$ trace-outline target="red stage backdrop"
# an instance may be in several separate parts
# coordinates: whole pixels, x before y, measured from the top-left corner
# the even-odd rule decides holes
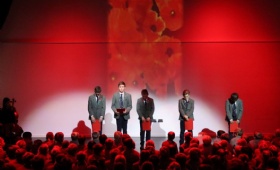
[[[110,108],[112,95],[117,89],[118,82],[122,80],[127,84],[127,91],[131,93],[133,98],[133,107],[128,125],[131,136],[139,136],[139,125],[136,110],[136,101],[140,96],[141,89],[147,88],[155,101],[156,109],[154,118],[163,119],[163,123],[153,123],[152,128],[152,136],[166,136],[167,132],[172,130],[179,136],[178,104],[182,91],[187,87],[191,92],[191,96],[195,101],[195,111],[194,132],[196,136],[204,127],[216,131],[220,129],[227,130],[227,124],[225,120],[225,102],[232,92],[238,92],[244,104],[244,115],[240,125],[246,133],[252,133],[256,130],[266,133],[273,133],[275,129],[279,127],[280,119],[278,105],[278,97],[280,93],[280,70],[279,66],[280,42],[280,2],[259,0],[251,1],[238,0],[234,1],[215,1],[203,0],[199,1],[183,0],[85,0],[81,1],[71,0],[60,1],[52,0],[30,1],[14,0],[0,34],[0,97],[14,97],[17,101],[15,105],[20,115],[19,123],[25,131],[31,131],[34,136],[44,136],[49,131],[57,132],[62,130],[69,137],[72,131],[77,131],[90,135],[90,124],[88,119],[87,104],[88,96],[93,93],[94,86],[100,85],[107,100],[107,106],[103,132],[111,137],[116,129],[113,113]]]

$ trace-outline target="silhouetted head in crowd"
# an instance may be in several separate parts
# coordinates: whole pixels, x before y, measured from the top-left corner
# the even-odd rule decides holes
[[[231,170],[239,170],[244,169],[244,163],[238,158],[235,158],[231,159],[228,163],[228,169]]]
[[[193,137],[193,134],[190,132],[185,132],[184,137],[185,142],[190,142]]]
[[[86,155],[83,151],[79,151],[76,156],[77,161],[80,163],[80,164],[85,162],[86,160]]]
[[[25,139],[32,140],[32,133],[30,132],[23,132],[22,136],[24,140]]]
[[[16,143],[16,145],[20,147],[21,148],[26,149],[26,142],[23,140],[18,140]]]
[[[99,143],[97,145],[96,143],[93,147],[94,155],[100,155],[101,154],[103,149],[103,145]]]
[[[114,164],[119,163],[126,165],[126,159],[124,155],[120,154],[119,154],[115,157]]]
[[[107,150],[111,150],[113,148],[114,142],[111,138],[107,138],[105,142],[105,147]]]
[[[19,150],[19,146],[15,145],[10,145],[12,146],[9,146],[6,152],[7,156],[11,159],[15,159],[15,153],[18,148]]]
[[[47,144],[44,143],[39,147],[38,152],[39,154],[44,155],[46,156],[49,152],[49,148]]]
[[[155,148],[155,144],[153,140],[149,139],[151,140],[147,140],[145,144],[146,148],[148,146],[151,146]]]
[[[77,141],[78,140],[79,132],[72,132],[71,135],[71,140],[73,141]]]
[[[64,133],[62,132],[58,132],[56,133],[54,138],[56,142],[61,143],[63,142],[64,138]]]
[[[87,148],[88,150],[92,150],[94,145],[97,144],[92,140],[90,140],[87,144]]]
[[[275,137],[280,137],[280,128],[277,128],[275,131]]]
[[[241,128],[237,128],[235,131],[236,135],[238,136],[242,136],[243,134],[243,130]]]
[[[222,134],[227,133],[223,130],[218,130],[217,133],[217,137],[220,138]]]
[[[70,143],[68,140],[63,140],[62,145],[61,143],[61,147],[64,149],[67,149]]]
[[[41,155],[35,155],[32,160],[31,163],[32,161],[32,168],[35,170],[43,170],[44,169],[45,161],[43,156]]]
[[[123,141],[123,145],[124,145],[126,149],[131,150],[131,149],[135,149],[135,143],[131,138],[127,138]]]
[[[141,164],[146,161],[149,160],[150,155],[150,151],[149,150],[145,150],[145,149],[141,151],[140,154],[140,164]]]
[[[23,156],[26,152],[26,150],[22,148],[20,148],[16,150],[15,155],[16,161],[21,164],[23,164],[23,159],[22,158]]]
[[[195,161],[196,162],[200,160],[201,156],[201,151],[197,148],[191,148],[189,152],[189,157],[191,161]]]
[[[257,131],[254,133],[255,140],[256,139],[260,140],[263,139],[263,136],[261,132]]]
[[[35,155],[31,152],[25,152],[23,156],[22,157],[24,167],[27,168],[31,169],[32,168],[31,163],[32,165],[32,160],[34,156]]]
[[[122,142],[122,133],[120,131],[116,131],[114,134],[114,140],[115,144],[121,144]]]
[[[178,162],[179,163],[181,167],[185,167],[186,161],[187,161],[187,157],[186,154],[182,153],[179,153],[175,155],[175,159],[177,163]]]
[[[166,146],[162,146],[159,151],[160,153],[160,158],[169,158],[170,156],[170,152],[168,147]]]
[[[205,146],[210,146],[212,141],[211,137],[208,135],[203,135],[202,139],[204,147]]]
[[[170,163],[168,167],[168,170],[181,170],[181,168],[180,164],[175,161],[174,161]]]
[[[237,145],[243,146],[247,146],[247,141],[243,138],[241,138],[237,140]]]
[[[73,143],[70,143],[67,148],[67,153],[72,156],[75,156],[78,151],[78,147],[77,144]]]
[[[175,133],[173,131],[169,131],[171,132],[168,132],[168,139],[169,141],[173,141],[175,137]]]
[[[229,139],[229,134],[227,133],[223,133],[220,137],[220,139],[224,140],[229,141],[230,137]]]
[[[103,134],[99,136],[99,141],[103,146],[105,144],[107,137],[105,134]]]
[[[81,145],[85,145],[86,137],[84,134],[79,134],[78,137],[78,144]]]
[[[190,146],[191,144],[195,144],[199,145],[200,144],[198,139],[196,138],[192,138],[190,142]]]
[[[149,161],[147,161],[143,162],[144,163],[140,166],[140,170],[154,170],[154,168],[153,163]]]
[[[46,137],[47,142],[49,140],[54,140],[54,136],[53,132],[47,132]]]

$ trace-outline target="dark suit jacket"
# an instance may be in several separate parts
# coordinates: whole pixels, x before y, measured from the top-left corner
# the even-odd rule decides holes
[[[186,115],[190,118],[194,119],[194,114],[193,116],[194,108],[194,100],[190,98],[187,106],[186,107],[185,99],[183,98],[179,100],[178,105],[180,115],[179,116],[179,120],[185,120],[184,117]]]
[[[89,95],[88,104],[88,110],[89,114],[89,118],[90,120],[92,115],[93,115],[95,119],[99,119],[101,115],[102,117],[103,115],[103,119],[104,119],[106,107],[106,100],[105,96],[101,95],[99,96],[99,100],[97,104],[96,95],[94,94],[90,96]]]
[[[242,100],[238,99],[235,104],[236,104],[236,110],[237,120],[241,120],[243,113],[243,104]],[[232,108],[233,106],[229,101],[228,99],[226,102],[226,120],[228,121],[232,119],[233,119],[232,116]]]
[[[142,97],[137,100],[137,106],[136,104],[137,110],[137,112],[139,116],[140,121],[141,119],[142,115],[145,119],[149,117],[152,121],[153,117],[155,107],[154,109],[154,103],[153,99],[148,97],[146,101],[147,101],[145,106],[145,104]]]
[[[130,94],[125,92],[124,91],[123,101],[123,105],[127,112],[125,113],[124,114],[124,119],[128,120],[130,117],[130,111],[132,108],[132,99]],[[114,118],[118,119],[120,116],[120,115],[116,113],[116,109],[119,109],[120,107],[120,94],[121,93],[118,92],[114,93],[112,100],[112,103],[111,107],[114,113]]]

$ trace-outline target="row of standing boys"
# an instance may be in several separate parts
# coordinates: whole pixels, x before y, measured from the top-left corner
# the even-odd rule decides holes
[[[114,113],[114,117],[116,120],[117,130],[127,135],[127,129],[128,119],[130,119],[130,112],[132,108],[132,100],[131,95],[125,91],[126,83],[122,81],[118,83],[118,91],[113,94],[111,108]],[[152,122],[155,109],[154,100],[150,97],[147,89],[143,89],[141,92],[142,97],[137,100],[136,110],[139,117],[140,129],[140,149],[143,149],[145,143],[144,140],[147,141],[151,138],[151,130],[143,130],[142,123],[144,121]],[[106,106],[106,100],[105,96],[101,94],[101,86],[96,86],[94,90],[94,94],[89,97],[88,102],[88,106],[89,118],[92,123],[99,121],[101,125],[100,136],[102,133],[102,122],[104,118],[105,114]],[[185,122],[191,119],[194,120],[194,100],[190,98],[190,90],[184,90],[182,94],[183,96],[178,103],[179,116],[180,124],[180,145],[184,142]],[[230,97],[226,102],[225,106],[226,108],[226,119],[229,125],[235,121],[239,124],[242,117],[243,109],[243,105],[242,100],[240,100],[237,93],[232,93]],[[232,138],[233,133],[229,131],[230,138]],[[189,132],[193,132],[192,130],[188,130]]]

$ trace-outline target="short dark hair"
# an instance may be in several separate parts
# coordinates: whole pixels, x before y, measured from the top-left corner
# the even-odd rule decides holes
[[[185,95],[186,94],[190,94],[190,91],[187,89],[185,89],[182,94],[184,97]]]
[[[141,92],[142,96],[143,94],[147,94],[148,95],[149,94],[147,89],[143,89]]]
[[[94,90],[96,94],[97,93],[101,93],[102,90],[100,86],[96,86]]]
[[[124,81],[120,81],[118,84],[118,88],[121,84],[122,85],[126,86]]]
[[[239,97],[238,93],[234,92],[235,93],[232,93],[230,98],[232,99],[230,100],[237,101]]]

